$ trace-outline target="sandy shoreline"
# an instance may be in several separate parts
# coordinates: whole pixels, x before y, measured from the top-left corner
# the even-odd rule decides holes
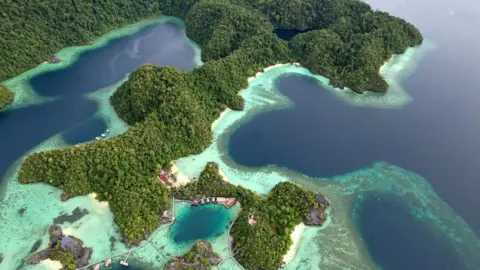
[[[88,197],[92,202],[95,208],[99,208],[104,209],[109,207],[108,201],[99,201],[97,198],[97,194],[95,193],[91,193],[87,195]]]
[[[231,182],[227,175],[219,168],[219,174],[223,179],[224,181],[228,182],[232,183]]]
[[[54,270],[58,270],[62,268],[64,268],[63,267],[60,261],[54,261],[50,259],[45,259],[47,260],[42,260],[40,263],[44,268]]]
[[[290,236],[293,242],[288,251],[285,255],[284,254],[283,260],[285,263],[289,263],[295,256],[299,246],[302,235],[306,227],[303,223],[301,223],[296,226],[294,230]]]
[[[231,110],[230,108],[226,108],[220,115],[212,124],[211,126],[211,130],[213,131],[218,123],[220,122],[222,118],[226,116]]]
[[[175,174],[176,182],[173,183],[173,186],[176,187],[182,186],[186,184],[191,181],[188,176],[183,173],[176,165],[175,162],[172,162],[172,165],[171,172],[174,176]]]
[[[276,68],[285,66],[294,65],[298,67],[302,66],[299,64],[301,63],[295,63],[297,62],[294,63],[278,64],[267,67],[263,69],[263,72],[257,72],[255,75],[255,76],[250,77],[247,79],[249,83],[256,79],[258,77],[262,75],[263,73]]]

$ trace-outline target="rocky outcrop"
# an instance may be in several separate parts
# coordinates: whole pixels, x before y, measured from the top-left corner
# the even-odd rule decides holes
[[[60,227],[56,225],[51,225],[49,231],[50,235],[49,244],[47,248],[39,252],[33,254],[28,258],[27,264],[37,264],[41,261],[47,259],[60,260],[64,265],[63,269],[68,269],[68,264],[74,263],[78,269],[79,268],[87,265],[93,251],[91,248],[83,247],[83,242],[79,239],[72,236],[68,236],[64,235]]]
[[[313,226],[320,226],[325,222],[327,218],[326,214],[326,210],[330,204],[329,202],[324,195],[320,194],[316,196],[316,202],[318,206],[317,208],[313,208],[309,209],[309,219],[304,221],[305,226],[306,225]]]
[[[222,260],[221,257],[212,250],[211,244],[203,240],[199,240],[195,242],[192,248],[188,253],[181,257],[178,257],[170,261],[166,264],[164,269],[169,270],[176,270],[193,269],[204,270],[211,269],[211,266],[219,264]]]

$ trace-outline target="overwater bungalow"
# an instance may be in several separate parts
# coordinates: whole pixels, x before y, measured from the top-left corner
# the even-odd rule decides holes
[[[99,264],[96,264],[93,269],[96,270],[100,270],[101,269]]]
[[[106,134],[104,133],[102,133],[101,136],[102,138],[106,138]]]
[[[110,133],[110,130],[108,129],[107,128],[106,133]]]
[[[190,205],[193,206],[198,206],[198,200],[195,200],[191,201]]]
[[[60,63],[60,59],[56,57],[53,57],[51,61],[50,62],[50,63],[55,64],[56,63]]]
[[[200,200],[200,204],[204,205],[202,204],[204,204],[204,200],[202,199]]]
[[[104,263],[106,267],[109,267],[110,266],[112,262],[111,258],[109,258],[105,260]]]
[[[237,201],[237,199],[233,197],[234,198],[228,198],[226,202],[225,201],[225,206],[228,208],[232,207]]]
[[[128,266],[128,263],[127,262],[122,260],[121,262],[120,260],[120,264],[123,266]]]

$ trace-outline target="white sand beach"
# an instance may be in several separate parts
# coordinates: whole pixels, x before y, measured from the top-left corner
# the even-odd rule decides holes
[[[186,174],[185,174],[176,166],[175,162],[172,162],[172,164],[171,173],[175,175],[176,179],[176,182],[173,183],[173,186],[177,187],[182,186],[186,184],[191,181]]]
[[[295,228],[291,235],[291,238],[293,242],[288,251],[284,256],[283,260],[285,263],[289,263],[295,256],[299,246],[302,235],[306,227],[303,223],[299,223]]]
[[[263,69],[263,72],[258,72],[253,76],[248,78],[248,83],[252,82],[254,80],[258,77],[262,75],[263,73],[278,67],[293,65],[297,66],[301,66],[300,63],[286,63],[284,64],[278,64],[267,67]]]
[[[89,195],[88,193],[88,197],[92,202],[93,206],[96,208],[103,209],[108,208],[109,204],[108,205],[108,201],[102,201],[102,202],[97,199],[97,194],[95,193],[90,193]]]
[[[227,115],[231,110],[230,108],[226,108],[220,115],[219,118],[218,118],[213,122],[211,126],[211,130],[213,131],[218,123],[219,123],[221,119]]]
[[[231,182],[227,175],[219,168],[219,174],[223,179],[223,180],[227,182]]]
[[[40,263],[44,268],[45,269],[57,270],[62,269],[63,266],[62,265],[60,261],[54,261],[50,259],[47,259],[40,262]]]

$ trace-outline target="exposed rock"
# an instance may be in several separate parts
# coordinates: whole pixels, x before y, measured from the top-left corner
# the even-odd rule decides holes
[[[324,195],[320,194],[316,196],[316,202],[319,206],[320,207],[316,208],[309,209],[309,220],[304,221],[305,225],[314,226],[320,226],[325,222],[327,218],[326,214],[326,210],[330,204],[329,202]]]
[[[49,246],[45,249],[41,251],[31,255],[28,259],[27,264],[37,264],[41,261],[49,258],[52,259],[53,254],[57,254],[60,252],[71,254],[71,255],[76,263],[77,267],[82,267],[87,265],[93,251],[91,248],[83,247],[83,242],[79,239],[72,236],[67,236],[63,234],[61,228],[56,225],[51,225],[49,230],[50,236],[50,241]],[[63,269],[68,269],[68,265],[64,265]]]
[[[51,252],[49,248],[48,248],[44,250],[36,253],[30,256],[27,261],[27,264],[36,264],[40,263],[40,261],[48,259],[50,256],[50,252]]]
[[[211,269],[211,265],[217,265],[222,261],[221,257],[212,250],[211,244],[203,240],[199,240],[195,242],[192,248],[188,253],[181,257],[178,257],[172,260],[167,263],[164,269],[169,270],[174,270],[193,269],[204,270]]]
[[[25,207],[21,208],[18,210],[18,212],[22,217],[27,208]]]

